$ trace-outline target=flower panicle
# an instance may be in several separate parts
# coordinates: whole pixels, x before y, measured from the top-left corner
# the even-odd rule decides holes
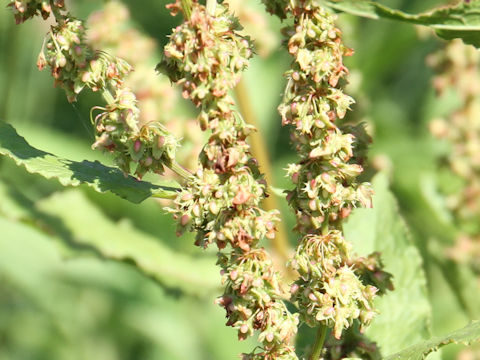
[[[10,0],[7,6],[11,8],[13,12],[15,20],[17,24],[23,23],[29,19],[38,15],[41,15],[43,19],[47,19],[53,11],[61,12],[65,10],[65,5],[64,0]]]
[[[226,310],[227,325],[237,329],[239,339],[243,340],[257,332],[262,346],[261,351],[243,355],[245,359],[298,359],[290,343],[297,330],[298,316],[289,313],[281,298],[285,295],[269,255],[259,244],[261,239],[274,237],[278,213],[274,211],[264,211],[259,204],[266,197],[265,182],[246,140],[254,128],[246,124],[241,117],[233,108],[234,102],[228,92],[237,84],[253,53],[249,38],[239,35],[241,28],[237,20],[231,16],[226,6],[218,4],[214,15],[208,14],[204,6],[194,0],[190,15],[184,22],[174,29],[169,42],[164,49],[164,56],[157,69],[169,76],[171,80],[182,87],[183,96],[191,100],[201,110],[197,120],[202,130],[211,130],[211,135],[199,158],[199,168],[194,179],[180,192],[175,202],[175,208],[169,209],[178,221],[178,235],[186,231],[196,231],[196,245],[205,247],[214,242],[220,250],[218,264],[222,269],[222,280],[225,287],[224,293],[216,302]],[[173,13],[181,11],[179,1],[170,7]]]
[[[104,107],[96,107],[92,110],[102,110],[92,121],[94,127],[96,140],[92,147],[113,153],[118,166],[127,174],[133,171],[139,179],[148,171],[162,173],[165,166],[170,166],[174,163],[176,150],[179,145],[177,139],[159,123],[151,122],[143,125],[139,123],[139,110],[135,95],[125,84],[126,77],[134,70],[126,61],[101,51],[93,51],[86,40],[86,30],[84,22],[67,13],[63,1],[15,1],[11,3],[15,16],[22,14],[20,22],[39,14],[45,18],[53,11],[57,22],[47,34],[41,51],[38,57],[37,65],[40,71],[48,66],[56,85],[65,91],[70,102],[76,101],[79,93],[85,88],[102,93],[108,104]]]
[[[293,25],[283,28],[288,51],[293,58],[291,69],[286,72],[287,84],[283,100],[278,109],[282,119],[282,124],[292,127],[291,140],[300,160],[287,166],[287,176],[291,178],[294,188],[287,192],[287,200],[297,218],[295,229],[302,237],[290,265],[300,275],[291,288],[292,300],[298,302],[301,320],[313,327],[322,325],[333,329],[333,334],[338,340],[344,331],[358,321],[361,330],[368,325],[376,314],[372,301],[377,295],[391,288],[391,276],[381,270],[382,264],[377,255],[356,259],[351,253],[351,245],[343,238],[342,223],[356,207],[371,207],[373,191],[369,183],[359,183],[356,178],[364,171],[362,166],[365,144],[370,141],[362,126],[348,126],[341,123],[354,101],[341,90],[349,71],[343,63],[343,57],[352,55],[354,51],[343,44],[340,31],[335,25],[335,16],[312,0],[264,0],[268,10],[282,18],[293,18]]]

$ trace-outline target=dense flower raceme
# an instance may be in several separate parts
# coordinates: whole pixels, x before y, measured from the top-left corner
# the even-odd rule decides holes
[[[139,110],[138,122],[140,127],[154,121],[162,124],[175,136],[182,139],[182,146],[176,151],[176,160],[188,168],[195,168],[197,164],[197,157],[201,150],[206,137],[199,131],[190,131],[192,127],[196,126],[195,119],[181,115],[175,110],[179,108],[180,94],[178,89],[173,88],[169,79],[165,76],[152,76],[152,70],[158,60],[159,50],[155,40],[137,29],[131,19],[128,7],[120,1],[107,1],[100,10],[93,12],[89,17],[87,23],[88,33],[87,40],[89,45],[96,50],[102,50],[126,60],[136,70],[125,78],[125,86],[131,89],[138,101],[137,105]]]
[[[14,15],[16,23],[19,24],[37,15],[41,15],[45,19],[49,17],[52,11],[59,11],[64,10],[65,5],[63,0],[10,0],[8,6],[12,8]]]
[[[168,75],[171,80],[182,86],[184,97],[188,98],[201,110],[198,119],[202,130],[211,130],[211,135],[200,156],[200,167],[195,176],[175,200],[176,208],[171,210],[179,221],[178,229],[180,234],[189,229],[197,233],[196,244],[203,247],[215,242],[220,251],[230,245],[230,249],[219,253],[219,264],[222,269],[225,292],[217,301],[225,308],[228,320],[226,324],[237,329],[239,338],[243,339],[253,334],[257,329],[260,333],[259,339],[264,345],[260,352],[244,355],[244,359],[297,359],[294,350],[290,343],[297,330],[298,316],[290,314],[280,298],[285,295],[280,285],[277,273],[272,270],[272,262],[265,250],[259,247],[259,241],[265,237],[274,238],[277,211],[266,212],[260,208],[260,203],[265,196],[265,185],[256,163],[250,153],[246,138],[254,129],[246,124],[232,108],[233,100],[228,93],[237,83],[252,54],[250,40],[238,34],[241,28],[225,6],[217,5],[215,14],[208,14],[203,6],[194,1],[191,14],[181,25],[174,29],[169,42],[165,47],[163,60],[157,68]],[[181,11],[180,1],[169,6],[173,13]]]
[[[334,337],[340,338],[343,330],[351,326],[358,319],[361,329],[369,324],[376,312],[372,304],[380,286],[382,292],[391,286],[391,276],[380,269],[382,265],[377,255],[354,259],[350,253],[350,245],[345,240],[341,231],[343,221],[356,206],[371,207],[372,191],[368,183],[358,183],[356,179],[364,170],[358,162],[360,157],[353,152],[365,146],[354,134],[362,132],[360,128],[342,127],[337,123],[343,118],[354,100],[342,92],[340,81],[349,72],[343,64],[343,57],[353,53],[343,45],[339,31],[334,24],[335,17],[311,0],[283,1],[265,1],[269,11],[283,18],[293,17],[293,25],[284,28],[289,53],[295,58],[292,67],[286,74],[288,84],[279,110],[284,125],[293,125],[291,139],[300,158],[299,162],[288,166],[287,173],[295,185],[294,189],[288,192],[287,198],[297,217],[296,230],[303,235],[291,265],[301,275],[292,287],[292,299],[298,302],[302,320],[311,326],[325,325],[333,328]]]
[[[459,106],[447,119],[434,119],[429,126],[433,134],[439,138],[445,139],[450,146],[446,161],[450,170],[461,179],[460,189],[448,197],[447,202],[453,212],[457,223],[461,229],[462,233],[458,238],[455,247],[449,252],[452,257],[458,261],[471,263],[476,270],[480,272],[480,228],[478,224],[480,213],[480,123],[478,116],[480,109],[480,55],[474,47],[465,45],[459,40],[455,40],[428,58],[430,65],[436,68],[438,73],[434,79],[434,85],[439,95],[447,90],[454,91],[458,97]]]
[[[65,13],[64,2],[57,1],[49,4],[57,7],[63,11],[53,11],[57,21],[46,36],[37,64],[41,71],[47,64],[55,80],[55,85],[65,90],[69,101],[74,102],[84,87],[102,92],[107,102],[107,106],[93,108],[101,112],[93,119],[96,138],[93,147],[114,153],[116,162],[122,170],[129,174],[132,169],[139,178],[148,171],[163,172],[164,165],[171,166],[177,146],[177,140],[160,123],[152,122],[141,126],[138,121],[139,113],[135,96],[124,84],[126,76],[134,69],[125,61],[102,52],[94,52],[86,42],[86,32],[83,22]],[[33,1],[29,2],[15,2],[11,5],[15,10],[30,16],[37,14],[37,10],[43,2]],[[43,10],[52,8],[42,4]],[[41,14],[46,17],[50,12]]]

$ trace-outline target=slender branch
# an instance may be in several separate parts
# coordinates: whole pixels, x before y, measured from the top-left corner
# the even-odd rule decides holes
[[[172,200],[176,198],[178,194],[177,192],[166,192],[162,190],[158,190],[160,191],[154,192],[152,193],[151,197],[154,198],[163,199]]]
[[[107,90],[103,90],[105,91],[102,91],[102,96],[107,104],[110,105],[114,103],[115,101],[113,96],[110,91]]]
[[[193,176],[190,172],[177,163],[175,161],[169,168],[185,180],[188,180],[192,178]]]
[[[250,135],[250,143],[254,157],[258,160],[259,164],[262,169],[268,184],[274,187],[273,174],[267,148],[266,147],[262,135],[257,131]],[[238,102],[239,109],[243,117],[247,123],[253,125],[258,129],[259,129],[245,85],[243,78],[235,88],[235,92]],[[279,255],[286,261],[289,257],[289,251],[290,247],[288,241],[288,237],[284,221],[280,221],[277,225],[277,235],[271,243]],[[269,196],[264,201],[264,205],[267,210],[279,209],[279,205],[276,198],[273,196]]]
[[[320,325],[318,329],[313,349],[311,354],[309,358],[309,360],[318,360],[320,357],[323,347],[324,342],[326,337],[327,330],[327,326]]]
[[[181,0],[181,4],[183,12],[184,15],[187,20],[189,20],[191,16],[192,6],[192,0]]]
[[[211,16],[215,16],[215,14],[217,2],[216,0],[207,0],[206,5],[206,9],[207,13]]]

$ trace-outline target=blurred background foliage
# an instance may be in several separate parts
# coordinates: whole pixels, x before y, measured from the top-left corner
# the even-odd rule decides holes
[[[234,331],[224,326],[224,310],[212,303],[221,290],[212,251],[201,252],[188,237],[176,238],[174,221],[161,209],[166,203],[151,199],[137,206],[110,194],[99,194],[86,187],[66,190],[55,181],[30,174],[5,157],[0,159],[0,359],[149,359],[188,360],[235,359],[238,353],[253,348],[252,342],[238,342]],[[434,72],[425,62],[426,57],[446,44],[429,32],[409,25],[385,21],[374,21],[341,15],[339,21],[347,45],[355,49],[355,55],[346,61],[351,73],[348,91],[357,101],[349,120],[365,122],[373,138],[369,154],[370,167],[366,177],[380,170],[387,173],[401,213],[409,230],[401,230],[403,238],[410,238],[422,259],[410,264],[411,250],[397,251],[398,273],[399,282],[409,281],[410,266],[425,273],[428,302],[419,302],[417,295],[406,293],[404,303],[387,303],[381,308],[387,319],[396,320],[394,328],[410,332],[408,307],[422,307],[425,328],[436,336],[464,326],[470,319],[479,318],[478,278],[468,266],[455,263],[445,256],[446,249],[452,246],[458,231],[448,212],[439,189],[453,186],[451,177],[442,175],[438,162],[449,150],[448,145],[429,134],[428,125],[433,118],[447,115],[459,104],[455,94],[448,93],[437,99],[431,83]],[[0,7],[0,120],[9,122],[35,147],[72,160],[97,160],[112,165],[110,157],[90,149],[93,138],[89,115],[90,107],[103,103],[96,94],[82,94],[78,102],[70,105],[61,90],[53,87],[50,73],[37,71],[35,64],[48,25],[37,19],[15,27],[10,10]],[[289,57],[274,38],[269,39],[271,48],[255,58],[245,76],[245,86],[271,159],[274,186],[281,189],[290,186],[283,169],[295,156],[288,145],[288,129],[282,129],[276,109],[284,83],[282,74],[289,66]],[[131,14],[131,25],[158,43],[153,55],[157,60],[171,30],[181,19],[169,16],[164,0],[125,1]],[[184,163],[190,163],[196,155],[199,130],[188,121],[196,114],[187,101],[175,98],[174,127],[189,143]],[[444,3],[437,0],[388,0],[381,3],[410,12],[419,12]],[[148,258],[125,256],[108,246],[109,240],[170,256]],[[69,4],[71,11],[83,20],[103,6],[102,1],[78,0]],[[178,274],[166,280],[155,276],[155,271],[169,271],[168,265],[178,255],[185,261],[185,284]],[[350,238],[362,252],[362,235],[370,233],[369,214],[351,219],[363,223],[364,233],[350,226]],[[441,359],[479,359],[458,345],[443,349]],[[278,198],[287,229],[292,229],[294,220],[284,200]],[[300,329],[299,346],[308,347],[314,335],[307,329]],[[381,250],[386,246],[379,237],[363,247]],[[268,26],[278,35],[281,23],[266,15]],[[386,242],[396,237],[392,227],[382,233]],[[248,0],[248,5],[262,13],[260,2]],[[288,230],[290,244],[295,244],[297,236]],[[387,221],[383,213],[377,213],[377,222]],[[376,332],[389,330],[379,321]],[[152,64],[150,78],[158,80]],[[387,317],[395,305],[395,316]]]

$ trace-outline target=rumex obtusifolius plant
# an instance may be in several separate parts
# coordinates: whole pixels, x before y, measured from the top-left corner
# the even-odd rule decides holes
[[[196,233],[196,245],[205,248],[214,243],[219,249],[218,260],[225,289],[217,303],[226,309],[227,324],[236,329],[241,340],[257,332],[262,346],[245,355],[243,359],[297,359],[292,342],[301,323],[321,329],[324,337],[327,327],[332,333],[321,356],[327,359],[339,359],[349,355],[375,359],[375,346],[360,334],[376,314],[373,299],[392,288],[391,277],[384,269],[379,253],[358,258],[344,235],[343,224],[356,207],[371,207],[372,191],[369,184],[360,180],[368,137],[363,127],[350,125],[343,119],[354,101],[342,91],[348,72],[342,58],[354,53],[343,44],[333,13],[316,2],[307,0],[265,1],[269,11],[286,20],[283,35],[293,62],[286,74],[287,86],[279,110],[283,123],[291,129],[291,139],[299,160],[288,166],[287,173],[293,184],[286,197],[297,219],[295,229],[301,236],[289,266],[300,275],[291,286],[291,297],[284,289],[285,282],[274,269],[272,258],[260,244],[263,238],[274,239],[279,212],[262,210],[261,202],[267,195],[267,186],[250,149],[248,138],[255,129],[241,118],[230,95],[254,53],[251,40],[242,34],[240,25],[225,4],[207,7],[196,1],[178,1],[168,7],[174,13],[183,12],[184,22],[174,29],[158,69],[182,89],[182,94],[199,109],[198,124],[210,136],[200,155],[198,170],[191,174],[182,172],[185,181],[170,211],[178,222],[178,233],[191,232]],[[46,16],[53,14],[58,21],[47,35],[38,63],[40,68],[49,68],[57,86],[64,90],[72,102],[85,87],[102,93],[108,104],[92,109],[96,139],[94,147],[110,152],[115,156],[117,164],[125,173],[133,173],[139,178],[148,172],[162,173],[164,166],[176,169],[178,141],[168,130],[148,117],[143,119],[136,97],[127,80],[134,68],[126,62],[102,51],[102,44],[94,47],[87,41],[84,23],[68,14],[62,1],[10,1],[18,23],[37,15]],[[458,129],[453,141],[471,140],[464,129]],[[478,104],[469,101],[475,94],[469,94],[466,113],[474,114]],[[463,154],[453,154],[452,166],[461,167]],[[292,314],[285,306],[287,298],[299,309]],[[457,209],[463,211],[471,208],[463,205]]]
[[[261,203],[267,196],[267,185],[260,170],[271,173],[255,149],[250,116],[243,106],[245,100],[238,82],[255,51],[262,57],[272,50],[272,39],[255,19],[260,19],[244,6],[245,1],[230,0],[233,9],[228,9],[227,2],[182,0],[168,6],[173,13],[183,12],[184,22],[174,29],[158,69],[165,74],[162,78],[154,76],[154,66],[159,56],[152,51],[152,41],[126,29],[127,13],[117,2],[105,2],[103,13],[93,15],[89,26],[68,14],[63,1],[7,0],[18,24],[38,15],[56,21],[47,34],[38,62],[39,68],[49,69],[56,83],[73,103],[81,91],[89,89],[103,95],[106,105],[93,107],[91,116],[96,138],[94,147],[111,153],[124,174],[134,173],[138,179],[148,172],[161,173],[168,166],[183,176],[182,187],[156,192],[160,185],[121,176],[119,170],[99,164],[86,171],[90,163],[80,164],[34,149],[7,124],[0,124],[0,152],[31,171],[48,178],[57,169],[62,175],[53,175],[65,185],[78,186],[80,176],[86,172],[95,179],[85,181],[100,193],[105,189],[101,185],[111,180],[112,188],[126,187],[117,194],[136,202],[151,196],[175,199],[169,210],[178,222],[177,233],[195,232],[197,245],[204,248],[214,245],[219,249],[218,260],[225,288],[217,303],[225,309],[228,325],[236,329],[241,340],[257,333],[261,344],[243,359],[298,359],[306,346],[314,347],[309,359],[337,360],[344,358],[380,359],[379,347],[386,356],[403,340],[397,335],[404,333],[413,307],[415,320],[422,329],[421,339],[428,337],[429,307],[425,294],[423,274],[410,278],[406,264],[422,273],[418,251],[408,240],[392,196],[388,192],[386,178],[380,175],[375,179],[377,211],[357,211],[352,222],[345,222],[356,207],[370,207],[372,192],[363,169],[368,136],[363,127],[351,125],[347,114],[354,101],[342,92],[348,73],[342,59],[353,52],[343,45],[341,34],[334,24],[335,18],[329,8],[358,14],[358,3],[362,6],[362,16],[395,18],[431,26],[440,34],[478,31],[479,0],[461,1],[459,5],[424,14],[407,14],[367,0],[264,0],[268,10],[283,19],[285,43],[294,60],[285,75],[287,86],[279,110],[284,125],[291,129],[291,141],[299,157],[286,170],[293,184],[286,193],[296,221],[295,229],[300,241],[289,264],[296,277],[290,285],[276,273],[273,258],[260,246],[264,238],[273,240],[279,224],[279,212],[264,210],[278,207]],[[447,128],[449,140],[454,144],[447,163],[468,183],[452,205],[459,229],[472,236],[469,219],[475,221],[477,183],[469,182],[477,172],[477,141],[475,133],[477,107],[476,86],[464,92],[465,105]],[[177,166],[179,142],[171,133],[175,119],[159,102],[164,88],[170,95],[178,89],[199,109],[198,121],[204,132],[192,131],[199,138],[210,137],[202,149],[198,163],[196,157],[189,165],[199,169],[191,173]],[[162,273],[156,280],[180,284],[179,289],[196,289],[191,295],[216,287],[210,281],[198,282],[196,262],[171,256],[175,271],[163,271],[162,256],[147,256],[141,244],[141,233],[132,232],[134,239],[113,258],[134,260],[137,268],[148,275]],[[385,272],[378,252],[358,258],[353,250],[360,251],[362,236],[366,238],[364,247],[389,245],[385,257],[398,278],[400,291],[379,302],[378,310],[387,304],[389,312],[366,334],[361,333],[377,312],[373,304],[374,297],[391,288],[391,276]],[[470,76],[478,60],[477,54],[466,60],[454,49],[440,65],[457,67],[454,73]],[[441,343],[466,339],[455,335],[440,342],[430,341],[417,353],[419,359]],[[115,241],[119,232],[98,247],[98,237],[91,242],[104,253],[118,247]],[[394,265],[394,255],[411,248],[417,256]],[[306,325],[318,328],[317,340],[305,342]],[[21,160],[15,150],[22,147],[37,156]],[[386,327],[394,328],[395,340],[378,333]],[[246,33],[261,34],[255,50]],[[411,348],[405,356],[391,356],[386,359],[410,359]],[[451,254],[463,256],[463,242]],[[41,211],[49,211],[50,201],[42,201]],[[391,314],[399,314],[395,323],[384,320]],[[357,224],[350,228],[360,217],[370,232]],[[237,93],[239,113],[236,109],[231,90]],[[294,337],[300,327],[297,348],[293,347]],[[61,197],[56,211],[61,211],[65,198]],[[448,81],[456,82],[459,78],[448,74]],[[406,293],[411,296],[404,302],[398,300]],[[138,196],[124,195],[137,190],[141,191]],[[132,259],[128,249],[139,250]],[[478,43],[478,35],[466,39]],[[347,240],[355,241],[358,247],[354,249]],[[72,164],[81,169],[72,174]],[[135,50],[122,54],[123,47]],[[478,323],[471,328],[478,332],[480,328]],[[377,76],[370,76],[368,82],[374,82]],[[247,25],[244,32],[238,22]],[[0,193],[4,194],[1,178]],[[366,335],[378,342],[378,347]],[[171,87],[170,80],[179,86]]]
[[[284,4],[274,9],[282,17],[293,16],[295,27],[286,28],[290,53],[296,57],[292,70],[287,73],[288,84],[283,103],[279,108],[284,124],[296,124],[292,139],[302,161],[289,167],[289,173],[297,187],[287,197],[297,216],[297,230],[304,236],[291,263],[301,276],[292,286],[293,300],[299,305],[299,314],[291,314],[282,299],[287,297],[269,254],[258,245],[262,238],[274,238],[278,212],[262,210],[260,203],[266,195],[266,184],[246,140],[253,129],[233,108],[234,102],[228,91],[234,88],[253,53],[250,38],[240,35],[241,26],[224,5],[217,5],[212,11],[194,0],[188,10],[178,1],[168,6],[174,15],[182,11],[186,20],[175,29],[164,51],[165,56],[157,68],[182,88],[183,97],[190,99],[200,110],[198,121],[202,130],[211,130],[211,135],[200,155],[200,167],[194,175],[185,175],[188,180],[170,210],[178,221],[178,232],[195,231],[198,246],[205,247],[214,242],[219,249],[218,264],[222,269],[225,292],[217,301],[226,311],[229,325],[237,329],[239,338],[244,339],[258,330],[262,349],[243,355],[244,359],[297,359],[292,343],[300,317],[312,327],[320,323],[333,328],[336,339],[358,318],[361,327],[369,323],[374,314],[372,300],[378,286],[382,292],[390,285],[390,277],[381,271],[381,261],[376,253],[367,259],[351,257],[349,244],[342,237],[341,222],[356,205],[369,205],[371,193],[366,184],[356,185],[355,178],[362,170],[360,165],[353,163],[355,143],[354,133],[344,133],[334,123],[336,117],[342,119],[352,100],[336,87],[346,70],[342,63],[342,55],[349,50],[343,46],[330,14],[310,2]],[[96,141],[92,147],[113,152],[118,166],[127,173],[133,170],[139,178],[148,171],[162,173],[163,166],[174,167],[177,140],[159,123],[140,124],[140,113],[135,96],[125,85],[125,78],[133,69],[126,61],[93,49],[87,44],[83,22],[70,16],[61,2],[49,10],[38,2],[27,2],[22,8],[15,1],[12,5],[22,22],[40,11],[44,17],[53,11],[57,23],[48,34],[38,60],[38,68],[49,67],[57,85],[65,90],[69,101],[75,101],[78,93],[85,87],[102,93],[108,105],[92,109],[100,112],[94,119]]]

